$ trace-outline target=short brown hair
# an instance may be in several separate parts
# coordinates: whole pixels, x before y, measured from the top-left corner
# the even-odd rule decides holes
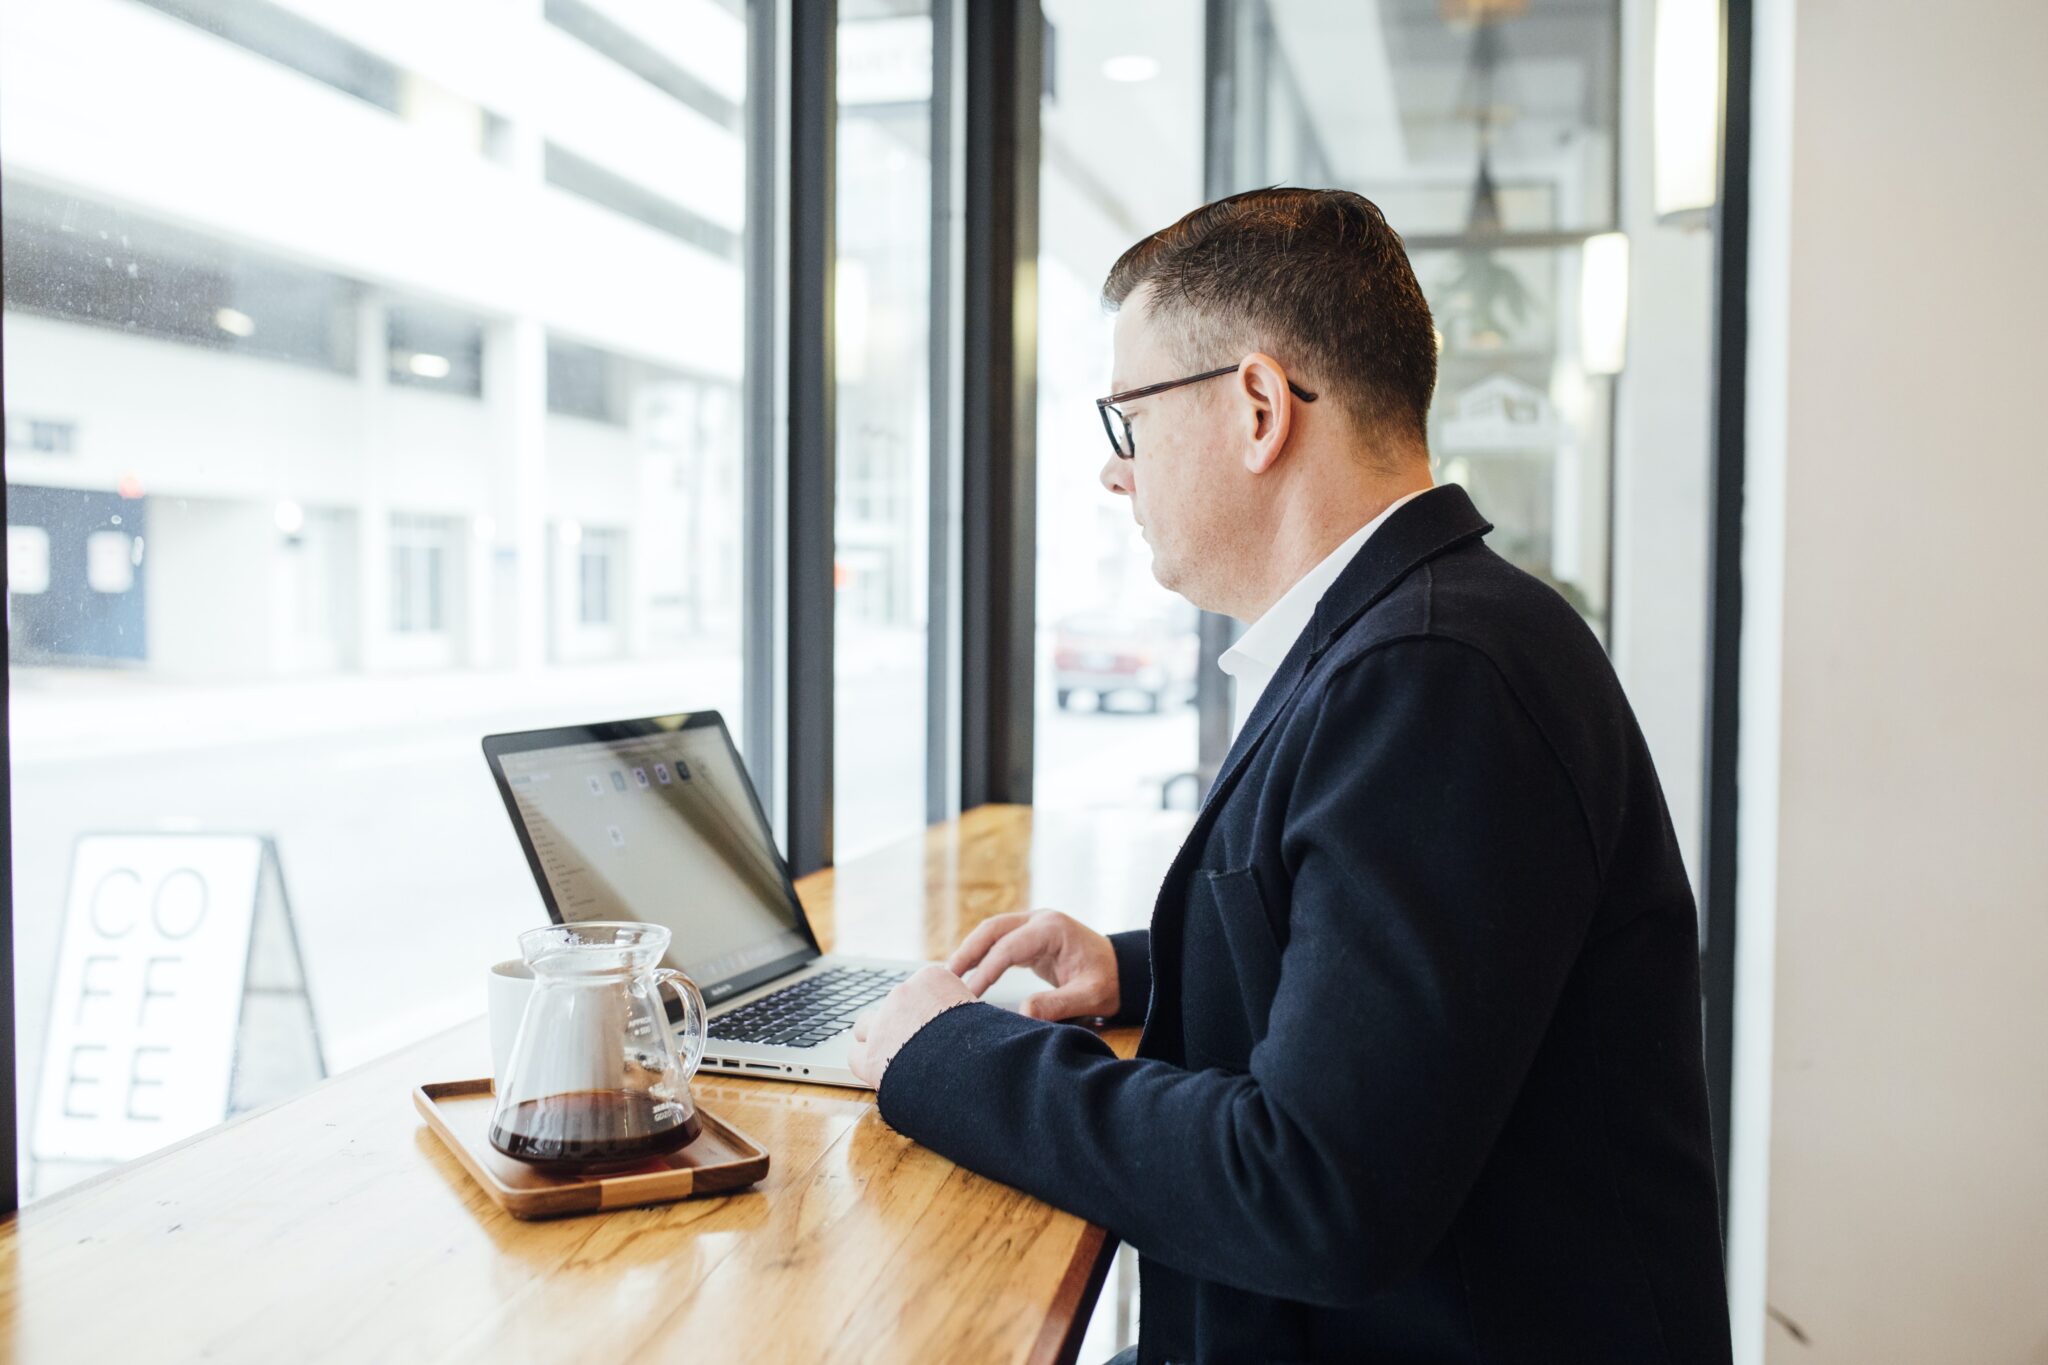
[[[1431,313],[1400,242],[1375,204],[1352,191],[1270,188],[1241,193],[1207,204],[1134,245],[1116,262],[1103,286],[1104,301],[1113,311],[1142,285],[1151,285],[1154,315],[1183,327],[1190,365],[1214,366],[1250,347],[1271,348],[1284,364],[1300,366],[1305,387],[1320,388],[1349,411],[1364,430],[1427,442],[1427,412],[1435,385],[1437,351]]]

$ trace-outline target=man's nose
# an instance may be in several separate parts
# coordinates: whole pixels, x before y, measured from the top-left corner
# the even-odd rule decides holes
[[[1133,491],[1132,462],[1113,456],[1105,464],[1100,475],[1100,480],[1105,489],[1112,493],[1129,496]]]

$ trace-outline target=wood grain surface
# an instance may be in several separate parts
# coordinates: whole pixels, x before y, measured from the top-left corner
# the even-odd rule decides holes
[[[19,1361],[730,1361],[1026,1362],[1071,1360],[1113,1246],[1100,1229],[957,1166],[886,1128],[865,1091],[699,1075],[698,1100],[766,1148],[773,1164],[761,1183],[740,1193],[552,1221],[519,1221],[490,1199],[413,1110],[416,1085],[489,1072],[488,1037],[481,1018],[41,1202],[0,1223],[0,1359]],[[1140,925],[1190,817],[1180,814],[1035,813],[1023,807],[988,807],[798,884],[822,941],[849,953],[941,956],[984,916],[1051,905],[1107,930]],[[477,946],[479,993],[486,964],[506,955],[502,944]],[[1107,1035],[1128,1056],[1135,1029]]]

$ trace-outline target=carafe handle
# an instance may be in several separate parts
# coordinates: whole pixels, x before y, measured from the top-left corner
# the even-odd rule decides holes
[[[682,1080],[686,1083],[695,1075],[703,1056],[708,1037],[708,1022],[706,1008],[699,988],[684,972],[662,967],[655,972],[657,988],[665,986],[673,989],[683,1005],[682,1030],[685,1042]]]

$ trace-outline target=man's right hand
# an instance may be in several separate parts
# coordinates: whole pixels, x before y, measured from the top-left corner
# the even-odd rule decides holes
[[[978,998],[1011,966],[1026,966],[1055,988],[1027,998],[1021,1011],[1029,1017],[1047,1020],[1116,1015],[1120,1005],[1120,986],[1115,952],[1108,938],[1059,911],[1042,910],[1001,914],[982,922],[963,942],[946,964]]]

